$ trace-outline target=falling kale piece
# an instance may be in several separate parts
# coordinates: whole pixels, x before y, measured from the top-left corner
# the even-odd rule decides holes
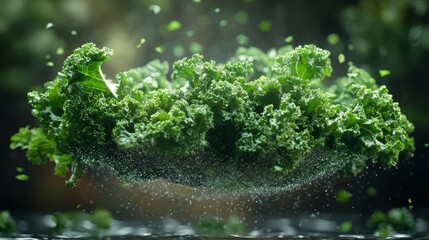
[[[290,183],[298,180],[315,179],[326,171],[342,171],[348,174],[357,174],[363,170],[367,161],[373,161],[386,168],[394,166],[400,157],[409,158],[414,152],[413,126],[402,113],[385,86],[378,86],[373,78],[365,71],[351,64],[347,76],[338,79],[328,86],[322,81],[333,73],[328,51],[309,45],[296,47],[288,46],[265,53],[256,48],[239,48],[235,56],[225,64],[205,60],[199,54],[174,62],[171,77],[167,77],[169,70],[168,63],[155,60],[145,66],[117,74],[115,81],[107,79],[101,70],[101,66],[112,54],[112,50],[105,48],[100,49],[90,42],[77,49],[65,61],[62,70],[54,80],[46,83],[44,92],[29,92],[29,102],[33,108],[32,112],[41,125],[37,128],[22,127],[11,139],[11,148],[21,148],[27,150],[27,157],[34,164],[43,164],[49,161],[55,162],[55,174],[65,176],[69,170],[73,173],[67,183],[73,186],[88,167],[110,169],[126,181],[163,178],[184,184],[217,187],[261,186]]]
[[[17,233],[17,228],[15,220],[12,218],[9,211],[0,211],[0,236],[6,235],[5,236],[15,233]]]
[[[414,216],[407,208],[403,207],[404,208],[392,208],[386,213],[378,210],[373,212],[373,213],[367,222],[367,226],[378,231],[380,235],[384,237],[389,235],[391,231],[392,232],[397,232],[414,233],[416,230],[416,221]]]

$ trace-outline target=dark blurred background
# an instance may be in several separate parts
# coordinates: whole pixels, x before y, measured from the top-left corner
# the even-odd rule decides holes
[[[356,212],[368,213],[376,209],[385,210],[392,207],[413,206],[414,211],[429,208],[429,190],[428,186],[429,100],[427,75],[429,67],[429,0],[353,0],[349,1],[333,0],[320,1],[230,0],[134,0],[130,1],[100,0],[0,0],[0,47],[1,53],[0,78],[1,129],[0,152],[0,210],[47,212],[106,207],[125,217],[153,214],[151,216],[174,214],[184,218],[206,212],[214,215],[231,214],[252,215],[256,211],[260,215],[280,215],[291,211]],[[53,175],[53,165],[31,166],[25,158],[25,152],[9,150],[9,139],[21,126],[36,126],[26,95],[28,91],[42,88],[44,82],[53,79],[60,69],[65,58],[77,47],[87,42],[91,42],[114,49],[115,54],[103,67],[103,71],[112,79],[118,72],[141,66],[154,59],[166,60],[170,63],[197,52],[203,54],[205,58],[223,62],[233,55],[238,46],[255,46],[265,50],[284,45],[287,36],[293,36],[292,45],[313,43],[331,51],[335,73],[334,77],[345,74],[347,64],[338,62],[338,54],[343,53],[347,60],[365,68],[377,79],[378,83],[386,85],[407,116],[415,125],[416,153],[412,159],[400,162],[398,167],[387,171],[372,166],[360,177],[343,179],[334,176],[302,190],[249,200],[249,198],[205,200],[189,203],[187,197],[156,196],[152,193],[123,187],[112,177],[105,178],[106,174],[92,173],[86,175],[76,188],[70,190],[64,186],[64,179]],[[338,189],[346,189],[353,195],[348,203],[339,203],[335,198]],[[17,167],[22,167],[29,177],[28,181],[16,181]],[[179,29],[174,30],[167,28],[171,21],[181,22]],[[377,191],[376,196],[369,197],[366,193],[367,187],[374,187]],[[382,78],[379,74],[379,69],[389,69],[391,74]],[[146,43],[137,47],[143,37]],[[231,207],[232,203],[243,207]]]

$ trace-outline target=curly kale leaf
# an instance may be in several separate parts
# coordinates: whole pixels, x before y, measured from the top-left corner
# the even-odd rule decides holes
[[[22,149],[27,150],[27,157],[30,162],[36,165],[44,164],[48,161],[51,161],[55,163],[55,174],[60,176],[64,176],[67,174],[69,166],[73,163],[72,155],[63,153],[59,150],[55,141],[48,139],[46,135],[43,133],[42,129],[38,128],[29,129],[29,127],[25,127],[20,129],[18,133],[17,133],[11,137],[11,141],[10,148],[13,149],[21,148]]]
[[[402,152],[409,157],[413,151],[413,140],[408,136],[414,129],[413,125],[407,121],[405,117],[400,111],[398,104],[393,102],[392,97],[388,92],[387,88],[383,86],[376,90],[372,90],[362,85],[351,84],[348,88],[354,92],[355,98],[351,103],[342,106],[336,117],[332,120],[330,128],[332,129],[337,145],[344,145],[356,152],[359,152],[368,156],[372,160],[379,162],[386,167],[390,167],[396,165],[400,153]]]
[[[401,153],[406,157],[411,157],[414,150],[414,141],[410,134],[414,131],[414,127],[401,112],[398,103],[393,102],[393,99],[385,86],[378,87],[375,82],[366,71],[357,68],[351,64],[349,71],[348,78],[340,79],[337,83],[332,86],[330,90],[336,93],[336,97],[333,101],[339,105],[336,115],[330,122],[328,128],[332,133],[337,146],[345,146],[353,151],[366,155],[372,160],[381,164],[385,167],[392,167],[396,164]],[[350,171],[355,174],[361,171],[365,164],[360,164],[360,167],[350,167]]]
[[[271,49],[266,53],[259,49],[255,47],[251,47],[247,48],[243,47],[239,47],[236,51],[234,57],[230,59],[230,62],[247,62],[252,64],[253,68],[252,72],[250,72],[249,77],[249,81],[260,77],[261,76],[270,76],[272,71],[272,66],[276,60],[277,56],[283,56],[290,51],[293,50],[293,47],[289,45],[278,49]]]
[[[330,76],[333,70],[332,69],[329,58],[330,52],[326,50],[321,49],[313,45],[306,45],[302,47],[299,46],[285,56],[284,62],[289,69],[292,76],[296,76],[303,79],[322,79]]]
[[[129,111],[128,115],[130,118],[121,119],[113,130],[113,136],[116,143],[119,147],[126,149],[147,149],[155,153],[160,153],[171,154],[176,153],[180,155],[185,156],[200,150],[207,145],[205,138],[205,134],[208,129],[212,127],[212,113],[207,106],[189,103],[176,95],[165,90],[159,90],[148,96],[141,103],[135,103],[133,99],[129,98],[124,98],[119,104]]]
[[[101,91],[116,96],[117,85],[111,81],[107,80],[101,70],[102,63],[108,60],[114,52],[112,50],[107,48],[99,49],[92,43],[88,43],[77,49],[73,53],[73,54],[66,59],[62,70],[60,76],[64,76],[69,82],[70,86],[77,86],[83,91]]]
[[[103,62],[109,58],[113,51],[106,48],[99,49],[93,44],[85,44],[66,59],[63,69],[55,80],[45,84],[46,92],[29,92],[29,101],[33,108],[33,115],[40,121],[40,128],[24,128],[12,138],[11,148],[26,148],[29,160],[36,164],[54,161],[57,166],[56,174],[64,175],[71,167],[72,175],[67,184],[74,185],[87,167],[108,167],[126,180],[131,173],[142,179],[164,177],[181,183],[180,176],[188,175],[207,182],[211,179],[225,179],[226,173],[231,182],[225,185],[241,185],[237,181],[260,178],[260,185],[269,181],[295,179],[299,176],[308,176],[310,166],[315,166],[314,161],[324,162],[353,174],[361,173],[368,159],[388,168],[395,165],[401,154],[409,158],[415,149],[412,134],[414,127],[405,117],[384,86],[379,87],[371,76],[363,70],[351,65],[347,76],[340,78],[327,88],[322,81],[332,73],[328,51],[309,45],[293,48],[289,46],[265,53],[256,48],[240,48],[231,60],[224,64],[204,60],[203,56],[197,54],[174,63],[171,78],[167,77],[168,63],[155,60],[145,66],[117,74],[117,85],[106,79],[100,69]],[[316,167],[320,171],[326,171],[326,167]]]
[[[162,62],[158,60],[155,60],[150,62],[146,65],[140,68],[132,69],[122,73],[125,76],[119,76],[120,79],[125,78],[127,81],[118,85],[122,88],[117,92],[129,89],[137,89],[143,91],[144,93],[148,93],[154,90],[159,88],[163,88],[171,90],[174,86],[167,78],[167,74],[169,70],[169,66],[166,61]]]

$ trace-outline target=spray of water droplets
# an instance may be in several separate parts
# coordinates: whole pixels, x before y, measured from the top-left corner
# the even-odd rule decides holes
[[[79,155],[85,165],[100,169],[116,170],[115,174],[124,182],[144,186],[145,190],[162,193],[167,192],[178,195],[189,196],[195,196],[199,198],[215,198],[251,196],[265,196],[293,190],[339,171],[350,161],[361,161],[365,158],[360,155],[347,153],[334,150],[316,149],[304,156],[295,169],[291,170],[286,177],[264,165],[264,159],[257,162],[237,164],[210,153],[205,153],[184,159],[167,157],[161,154],[149,155],[142,151],[128,152],[117,150],[105,150],[101,151],[93,150],[80,150]]]

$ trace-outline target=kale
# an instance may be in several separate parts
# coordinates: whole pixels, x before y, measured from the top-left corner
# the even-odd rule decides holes
[[[9,211],[0,211],[0,236],[7,236],[18,232],[15,220],[12,218]]]
[[[90,167],[111,169],[124,180],[148,180],[161,177],[180,183],[198,185],[197,181],[216,182],[230,180],[229,185],[220,183],[211,186],[235,186],[267,183],[274,180],[284,184],[298,174],[302,176],[319,175],[316,171],[317,164],[327,163],[319,171],[340,170],[355,175],[362,171],[368,160],[378,163],[387,168],[395,166],[400,156],[411,157],[414,151],[413,126],[402,113],[385,86],[379,87],[369,73],[351,64],[347,76],[340,78],[328,86],[322,81],[333,74],[328,52],[313,45],[294,47],[288,46],[265,53],[257,48],[239,48],[235,56],[224,64],[204,60],[203,56],[196,54],[173,63],[171,78],[166,77],[169,71],[167,63],[155,60],[145,66],[118,74],[114,81],[106,79],[100,67],[112,54],[112,50],[106,48],[100,49],[90,42],[77,49],[65,61],[62,70],[54,80],[45,84],[45,92],[29,92],[29,102],[33,108],[32,112],[41,125],[37,128],[23,128],[11,138],[11,148],[27,149],[27,158],[36,165],[52,161],[56,163],[55,174],[64,176],[70,169],[73,173],[67,184],[74,185],[81,175]]]
[[[367,221],[367,225],[369,228],[376,229],[382,237],[388,236],[390,232],[401,232],[414,233],[416,230],[416,221],[414,216],[407,208],[403,207],[401,208],[393,208],[389,210],[389,211],[385,213],[379,210],[374,211],[371,216]]]

